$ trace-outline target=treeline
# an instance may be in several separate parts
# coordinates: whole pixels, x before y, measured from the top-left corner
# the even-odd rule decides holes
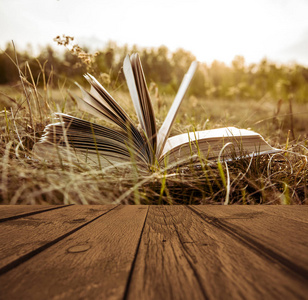
[[[78,46],[70,46],[71,38],[67,36],[64,40],[58,36],[58,44],[66,46],[65,51],[56,51],[54,47],[48,46],[42,49],[37,57],[33,57],[29,50],[15,53],[12,45],[8,44],[4,52],[0,53],[0,84],[13,84],[19,80],[18,70],[15,64],[17,55],[19,66],[22,72],[30,77],[30,69],[36,84],[42,85],[44,81],[51,85],[57,85],[59,81],[69,84],[75,81],[84,83],[82,75],[88,71],[98,78],[109,89],[126,88],[124,76],[121,68],[125,55],[137,51],[140,55],[148,85],[152,88],[159,88],[160,93],[171,94],[176,92],[181,81],[190,64],[196,58],[191,52],[181,49],[172,52],[163,46],[156,48],[146,48],[119,46],[115,43],[111,42],[103,49],[95,53],[91,53],[86,49],[82,49]],[[298,65],[278,65],[265,59],[257,64],[246,64],[243,56],[236,56],[230,66],[216,60],[210,65],[201,62],[191,87],[190,93],[200,97],[233,99],[259,99],[266,96],[276,99],[285,99],[291,97],[298,102],[308,102],[308,68]]]

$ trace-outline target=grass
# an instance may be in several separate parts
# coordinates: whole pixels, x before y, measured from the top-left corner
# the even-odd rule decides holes
[[[243,128],[250,128],[262,134],[271,145],[288,150],[285,154],[242,159],[231,162],[208,162],[200,156],[199,163],[188,163],[181,167],[168,167],[149,174],[140,173],[136,167],[132,173],[124,169],[91,167],[85,164],[68,164],[39,161],[32,151],[34,143],[38,141],[44,127],[52,121],[52,113],[58,111],[100,123],[102,122],[78,110],[60,80],[57,88],[51,88],[47,77],[42,88],[38,88],[29,75],[28,81],[23,75],[21,83],[13,87],[7,86],[0,87],[0,124],[1,128],[0,143],[0,204],[101,204],[114,203],[137,204],[290,204],[307,204],[308,194],[308,166],[307,162],[308,148],[307,131],[308,103],[302,104],[290,101],[280,102],[265,97],[259,100],[231,101],[190,97],[184,101],[172,130],[172,134],[228,126],[237,126]],[[173,99],[163,95],[152,95],[157,118],[158,126],[162,124]],[[136,121],[129,94],[121,91],[114,91],[113,95]]]

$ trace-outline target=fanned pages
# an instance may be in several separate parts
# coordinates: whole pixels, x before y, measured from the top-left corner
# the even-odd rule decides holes
[[[138,54],[133,54],[130,59],[128,55],[127,55],[124,61],[123,69],[131,97],[132,98],[136,113],[141,126],[151,146],[153,153],[156,151],[157,138],[156,122],[155,119],[154,112],[151,101],[144,74],[142,68],[139,56]]]
[[[99,164],[103,166],[109,165],[114,161],[125,163],[130,160],[131,155],[129,150],[133,149],[137,163],[147,164],[148,158],[143,148],[139,145],[137,141],[132,139],[124,132],[117,131],[104,126],[98,125],[69,115],[57,113],[60,122],[52,124],[46,126],[44,135],[41,143],[36,144],[36,151],[43,151],[49,148],[49,155],[57,158],[59,155],[64,154],[63,150],[69,150],[73,153],[77,153],[85,159],[89,164]],[[50,147],[55,144],[58,147]],[[59,148],[61,152],[59,154]]]
[[[118,130],[113,129],[64,114],[56,114],[59,122],[47,125],[44,130],[44,134],[39,143],[35,144],[34,151],[41,159],[67,161],[75,163],[83,162],[100,167],[115,166],[130,166],[134,163],[141,170],[151,170],[156,162],[162,166],[166,163],[178,165],[198,155],[206,159],[217,159],[220,154],[225,159],[232,159],[247,156],[275,153],[282,150],[271,147],[258,133],[248,130],[231,127],[186,133],[169,138],[170,131],[181,103],[191,82],[197,67],[197,62],[192,63],[181,84],[178,92],[163,124],[157,133],[155,117],[140,59],[136,53],[130,57],[126,56],[123,67],[130,94],[143,132],[138,131],[137,127],[122,108],[96,79],[88,73],[85,77],[91,86],[89,93],[80,86],[82,93],[82,98],[74,96],[79,108],[97,117],[108,121],[118,126]]]
[[[135,126],[132,121],[126,113],[121,107],[113,98],[99,83],[94,77],[89,74],[84,76],[91,85],[91,89],[90,92],[85,91],[81,86],[77,84],[81,90],[84,98],[79,98],[78,96],[74,96],[75,99],[79,108],[97,117],[104,119],[113,123],[117,125],[132,136],[132,138],[136,140],[147,154],[152,162],[153,156],[151,149],[148,144],[144,145],[144,140],[142,136]]]

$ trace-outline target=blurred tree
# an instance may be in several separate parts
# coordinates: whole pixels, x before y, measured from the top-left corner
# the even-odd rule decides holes
[[[56,42],[68,48],[62,53],[57,52],[49,45],[42,49],[37,57],[32,57],[30,46],[23,53],[17,52],[20,69],[28,76],[25,62],[28,61],[33,75],[38,84],[42,84],[43,77],[47,80],[52,74],[70,79],[69,82],[77,81],[85,83],[82,76],[85,72],[90,72],[105,84],[109,85],[113,88],[119,88],[120,86],[126,90],[125,80],[122,70],[122,64],[125,57],[128,53],[139,52],[141,59],[148,85],[154,84],[159,89],[160,93],[174,94],[177,90],[184,75],[195,57],[192,53],[181,48],[171,53],[165,45],[157,48],[141,48],[136,45],[131,47],[127,45],[119,46],[114,42],[110,41],[105,47],[93,55],[86,49],[81,49],[78,45],[74,45],[71,49],[67,46],[74,38],[65,36],[56,38]],[[244,56],[235,56],[230,66],[218,61],[213,61],[212,65],[200,64],[192,83],[189,93],[195,96],[232,99],[260,99],[266,95],[276,99],[285,99],[292,97],[297,101],[308,102],[308,69],[299,65],[277,65],[264,58],[257,64],[246,66]],[[15,65],[15,52],[10,42],[0,54],[0,84],[14,83],[19,80],[18,71]]]
[[[160,46],[155,52],[155,50],[151,52],[152,57],[151,60],[151,76],[153,80],[157,83],[163,84],[165,85],[170,83],[172,79],[172,68],[171,63],[169,57],[169,52],[168,48],[164,46]]]
[[[177,84],[179,84],[182,80],[184,75],[187,71],[192,61],[196,60],[196,58],[192,53],[181,48],[175,51],[172,55],[171,61],[172,63],[174,75],[175,75]]]
[[[208,79],[207,68],[205,64],[200,63],[197,70],[195,75],[192,81],[190,89],[190,93],[194,94],[196,96],[203,97],[206,95],[207,85]]]
[[[17,68],[12,61],[16,62],[15,61],[15,53],[13,47],[11,43],[7,43],[5,50],[0,54],[0,84],[3,84],[11,82],[16,82],[19,78],[18,72]],[[18,57],[21,56],[17,52]]]

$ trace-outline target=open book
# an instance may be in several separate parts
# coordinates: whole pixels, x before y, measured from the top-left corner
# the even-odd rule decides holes
[[[104,119],[115,124],[118,129],[113,129],[61,113],[57,113],[58,123],[47,125],[40,142],[35,145],[35,151],[38,156],[48,160],[55,159],[85,161],[90,164],[96,164],[102,167],[112,165],[124,165],[135,163],[142,168],[149,169],[154,165],[161,166],[165,164],[179,164],[189,158],[200,156],[207,159],[217,159],[224,146],[229,142],[232,146],[232,153],[239,157],[246,155],[253,155],[271,153],[281,151],[270,146],[259,134],[252,131],[231,127],[209,130],[192,132],[169,137],[171,128],[181,103],[197,68],[197,61],[193,62],[184,77],[177,94],[163,124],[159,130],[157,129],[154,112],[142,67],[138,53],[125,58],[123,68],[128,87],[140,125],[140,131],[128,115],[96,79],[88,73],[85,77],[92,87],[89,92],[80,87],[82,94],[82,98],[74,97],[80,109],[100,118]]]

